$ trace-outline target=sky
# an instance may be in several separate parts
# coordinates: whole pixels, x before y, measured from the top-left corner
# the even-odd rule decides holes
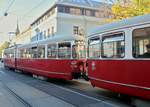
[[[15,32],[17,24],[17,22],[18,22],[20,30],[21,31],[25,30],[32,22],[44,12],[49,9],[51,5],[56,1],[54,0],[0,0],[0,43],[1,45],[4,41],[9,40],[9,32]],[[7,10],[8,15],[6,16],[4,16],[4,14]],[[107,0],[94,0],[97,1],[101,1],[103,2]]]

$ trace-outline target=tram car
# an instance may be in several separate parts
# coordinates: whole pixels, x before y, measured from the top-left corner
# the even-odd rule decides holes
[[[46,40],[42,40],[37,42],[34,42],[30,44],[20,45],[16,47],[6,49],[5,52],[4,65],[10,68],[14,68],[14,69],[26,72],[28,72],[34,75],[46,77],[50,78],[54,78],[68,80],[80,78],[82,76],[80,75],[84,73],[84,70],[86,54],[87,53],[82,50],[85,50],[85,42],[83,37],[74,37],[68,36],[69,37],[54,36],[56,37],[52,37]]]
[[[110,90],[119,93],[126,94],[144,99],[146,99],[150,100],[150,45],[150,15],[143,15],[145,16],[140,16],[129,19],[123,20],[118,22],[114,22],[109,24],[106,24],[96,28],[88,37],[88,60],[87,58],[88,66],[88,76],[90,80],[92,85],[98,87]]]
[[[3,60],[5,68],[15,69],[16,67],[16,61],[15,57],[16,51],[15,53],[16,48],[17,47],[13,46],[9,48],[4,50],[3,55]]]

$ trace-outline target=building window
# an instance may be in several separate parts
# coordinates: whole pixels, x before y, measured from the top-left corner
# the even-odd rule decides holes
[[[74,34],[77,35],[79,34],[79,26],[74,26],[73,29]]]
[[[70,13],[76,15],[81,15],[81,10],[78,8],[70,8]]]
[[[48,37],[50,37],[50,29],[48,29],[47,34]]]
[[[87,9],[86,12],[86,16],[96,16],[96,11],[95,10],[91,10]]]
[[[64,7],[62,6],[58,6],[58,12],[65,12]]]
[[[81,15],[85,15],[85,9],[81,9]]]
[[[97,15],[99,18],[99,11],[98,10],[88,9],[76,7],[60,6],[58,6],[58,12],[65,13],[67,13],[77,15],[81,15],[92,16],[96,17]]]
[[[46,31],[44,31],[44,36],[43,34],[45,40],[46,36]]]
[[[52,27],[51,30],[51,34],[54,35],[54,27]]]
[[[66,6],[58,6],[58,12],[66,13],[70,13],[70,8]]]
[[[87,16],[91,16],[91,11],[90,10],[86,10],[86,14]]]
[[[65,13],[70,13],[70,8],[69,7],[65,7]]]
[[[91,10],[91,16],[97,16],[95,15],[96,11],[95,10]]]
[[[125,37],[124,37],[123,33],[117,33],[119,34],[108,35],[108,36],[106,35],[102,37],[102,57],[105,58],[123,58],[125,55]]]

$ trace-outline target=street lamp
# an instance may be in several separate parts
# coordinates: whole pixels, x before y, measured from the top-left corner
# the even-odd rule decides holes
[[[4,16],[8,16],[8,13],[6,12],[5,11]]]
[[[10,44],[11,44],[13,37],[14,34],[15,36],[16,32],[10,32],[8,33],[9,39]]]

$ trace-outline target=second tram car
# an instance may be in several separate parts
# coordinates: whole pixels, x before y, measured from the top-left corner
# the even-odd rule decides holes
[[[130,19],[125,20],[104,25],[97,28],[88,38],[88,75],[91,82],[93,86],[94,86],[111,90],[115,92],[126,94],[133,96],[136,96],[145,99],[149,99],[150,101],[150,68],[149,70],[150,62],[150,15],[143,15],[145,16],[141,16]]]
[[[12,67],[18,70],[24,71],[25,72],[29,72],[33,74],[33,75],[37,75],[46,77],[51,78],[56,78],[61,79],[70,80],[74,78],[79,78],[84,71],[85,62],[86,54],[87,53],[82,50],[85,50],[85,43],[84,38],[80,37],[60,37],[62,36],[58,37],[52,37],[46,40],[43,40],[29,44],[21,45],[17,46],[17,48],[10,48],[5,50],[5,58],[4,65],[10,68]],[[15,52],[16,50],[16,54]]]
[[[11,69],[15,69],[16,67],[16,58],[15,57],[16,53],[15,49],[16,51],[15,47],[16,48],[14,45],[13,47],[11,47],[7,49],[5,49],[3,55],[4,53],[3,58],[4,66],[10,68]]]

